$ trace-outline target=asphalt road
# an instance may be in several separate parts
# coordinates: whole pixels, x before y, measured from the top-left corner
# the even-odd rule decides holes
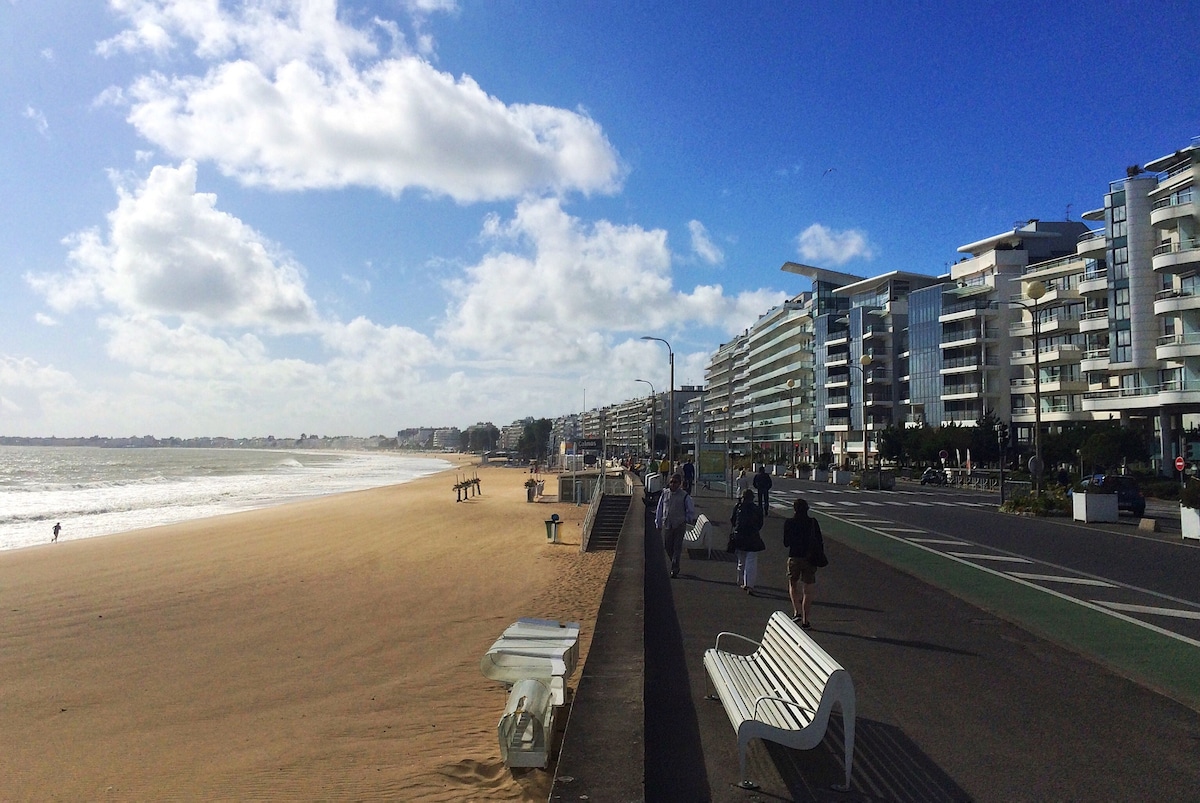
[[[1159,533],[1139,528],[1139,519],[1125,513],[1117,524],[1081,524],[1066,517],[1036,518],[1000,513],[998,495],[945,487],[931,487],[901,482],[891,491],[861,490],[821,483],[776,478],[772,506],[785,516],[795,495],[805,496],[815,512],[847,521],[1024,582],[1053,593],[1077,599],[1147,627],[1176,635],[1200,647],[1200,544],[1181,540],[1177,505],[1150,502],[1145,516],[1157,520]]]

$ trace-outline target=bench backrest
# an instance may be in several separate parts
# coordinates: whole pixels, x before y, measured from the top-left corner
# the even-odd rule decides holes
[[[770,668],[772,680],[778,683],[780,695],[800,703],[811,711],[813,719],[826,720],[834,702],[840,703],[844,713],[854,714],[854,692],[850,676],[842,666],[783,612],[778,611],[772,614],[764,633],[761,645],[755,656],[764,668]]]

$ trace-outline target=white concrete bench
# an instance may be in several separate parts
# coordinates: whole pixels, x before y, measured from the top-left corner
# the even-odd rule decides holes
[[[685,531],[684,540],[684,547],[690,549],[706,549],[710,558],[715,547],[714,540],[717,536],[716,528],[704,514],[700,514],[697,518],[696,522]]]
[[[749,741],[757,737],[797,749],[811,749],[822,743],[833,705],[840,705],[844,729],[845,785],[833,787],[839,791],[849,791],[853,753],[855,712],[855,693],[851,677],[835,660],[783,612],[775,612],[770,618],[760,643],[728,631],[718,634],[715,647],[706,651],[703,660],[709,684],[722,704],[737,734],[742,788],[753,789],[758,787],[746,778],[745,767]],[[750,655],[722,650],[722,641],[736,639],[757,646]]]

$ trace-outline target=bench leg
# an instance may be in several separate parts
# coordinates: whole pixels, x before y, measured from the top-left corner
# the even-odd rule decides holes
[[[855,707],[853,701],[848,704],[843,700],[842,705],[844,740],[845,785],[834,785],[833,790],[840,792],[850,792],[855,728]]]
[[[738,788],[746,790],[758,790],[761,786],[746,778],[745,766],[746,764],[746,755],[748,748],[749,740],[743,743],[739,739],[739,776],[742,780],[737,784]]]

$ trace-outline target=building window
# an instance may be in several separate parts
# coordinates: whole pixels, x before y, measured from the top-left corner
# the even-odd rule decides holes
[[[1132,361],[1131,330],[1119,330],[1115,332],[1115,345],[1112,355],[1112,361],[1120,363]]]
[[[1114,304],[1112,314],[1112,318],[1114,321],[1130,319],[1130,300],[1129,289],[1127,288],[1118,288],[1114,290]]]

